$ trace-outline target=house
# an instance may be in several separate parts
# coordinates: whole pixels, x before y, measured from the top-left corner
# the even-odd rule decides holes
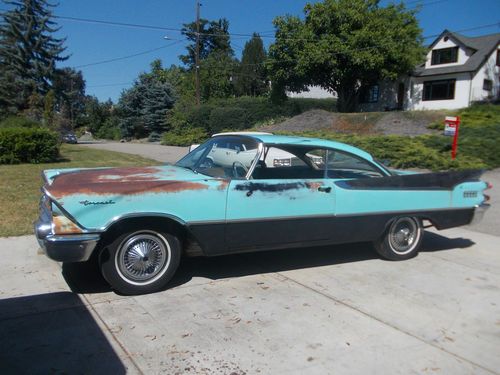
[[[468,37],[445,30],[430,46],[424,63],[419,66],[409,75],[394,81],[383,81],[375,85],[363,89],[360,98],[360,111],[378,111],[398,109],[411,110],[440,109],[451,109],[467,107],[473,102],[500,99],[500,33],[493,34],[477,37]]]
[[[320,99],[333,98],[337,98],[337,96],[335,92],[330,92],[318,86],[317,86],[312,85],[307,87],[307,91],[293,92],[287,92],[287,96],[291,98],[309,98]]]

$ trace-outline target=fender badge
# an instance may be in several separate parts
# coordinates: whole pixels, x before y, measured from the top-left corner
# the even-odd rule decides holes
[[[79,203],[85,206],[94,205],[103,205],[113,204],[117,203],[111,200],[103,201],[90,201],[86,200],[84,201],[80,201]]]

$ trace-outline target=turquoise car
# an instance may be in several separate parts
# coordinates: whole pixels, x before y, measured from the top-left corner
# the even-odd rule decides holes
[[[213,137],[173,165],[149,167],[46,170],[39,220],[35,224],[35,233],[48,258],[63,262],[79,262],[97,259],[103,276],[116,291],[126,294],[150,293],[164,288],[175,272],[183,256],[213,256],[241,252],[370,241],[382,257],[391,260],[403,260],[416,256],[422,240],[424,223],[442,229],[469,224],[486,209],[488,197],[482,193],[491,186],[479,179],[481,172],[469,171],[438,173],[406,173],[390,170],[360,149],[341,143],[318,139],[260,134],[256,135],[224,135]],[[285,155],[291,162],[276,162],[271,155]]]

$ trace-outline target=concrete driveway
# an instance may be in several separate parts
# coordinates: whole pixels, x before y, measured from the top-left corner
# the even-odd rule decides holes
[[[33,236],[0,239],[0,374],[40,373],[131,374],[368,374],[500,374],[500,260],[497,211],[490,211],[482,227],[453,229],[441,232],[427,231],[419,257],[403,262],[380,261],[368,243],[193,259],[183,262],[168,290],[155,294],[133,297],[121,296],[111,292],[93,264],[69,264],[62,266],[40,254]],[[136,153],[164,161],[180,158],[186,150],[162,146],[114,144],[98,147]],[[498,191],[494,188],[491,199],[498,202]],[[491,171],[493,180],[499,175]]]
[[[409,374],[498,374],[500,367],[500,255],[498,251],[499,238],[463,229],[440,232],[427,232],[422,253],[416,258],[403,262],[389,262],[378,259],[368,244],[316,248],[194,259],[183,263],[168,290],[156,294],[133,297],[120,296],[110,291],[95,269],[83,264],[66,265],[62,268],[39,253],[34,238],[30,236],[0,239],[1,262],[0,267],[0,373],[96,373],[237,374]]]

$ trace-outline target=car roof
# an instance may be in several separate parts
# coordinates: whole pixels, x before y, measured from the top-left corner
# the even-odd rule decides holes
[[[238,136],[249,137],[268,145],[285,145],[290,146],[323,147],[332,148],[354,154],[368,160],[373,161],[373,157],[368,153],[356,147],[340,142],[316,138],[293,136],[289,136],[266,134],[250,134],[238,134]],[[224,136],[228,134],[222,134],[218,136]]]

